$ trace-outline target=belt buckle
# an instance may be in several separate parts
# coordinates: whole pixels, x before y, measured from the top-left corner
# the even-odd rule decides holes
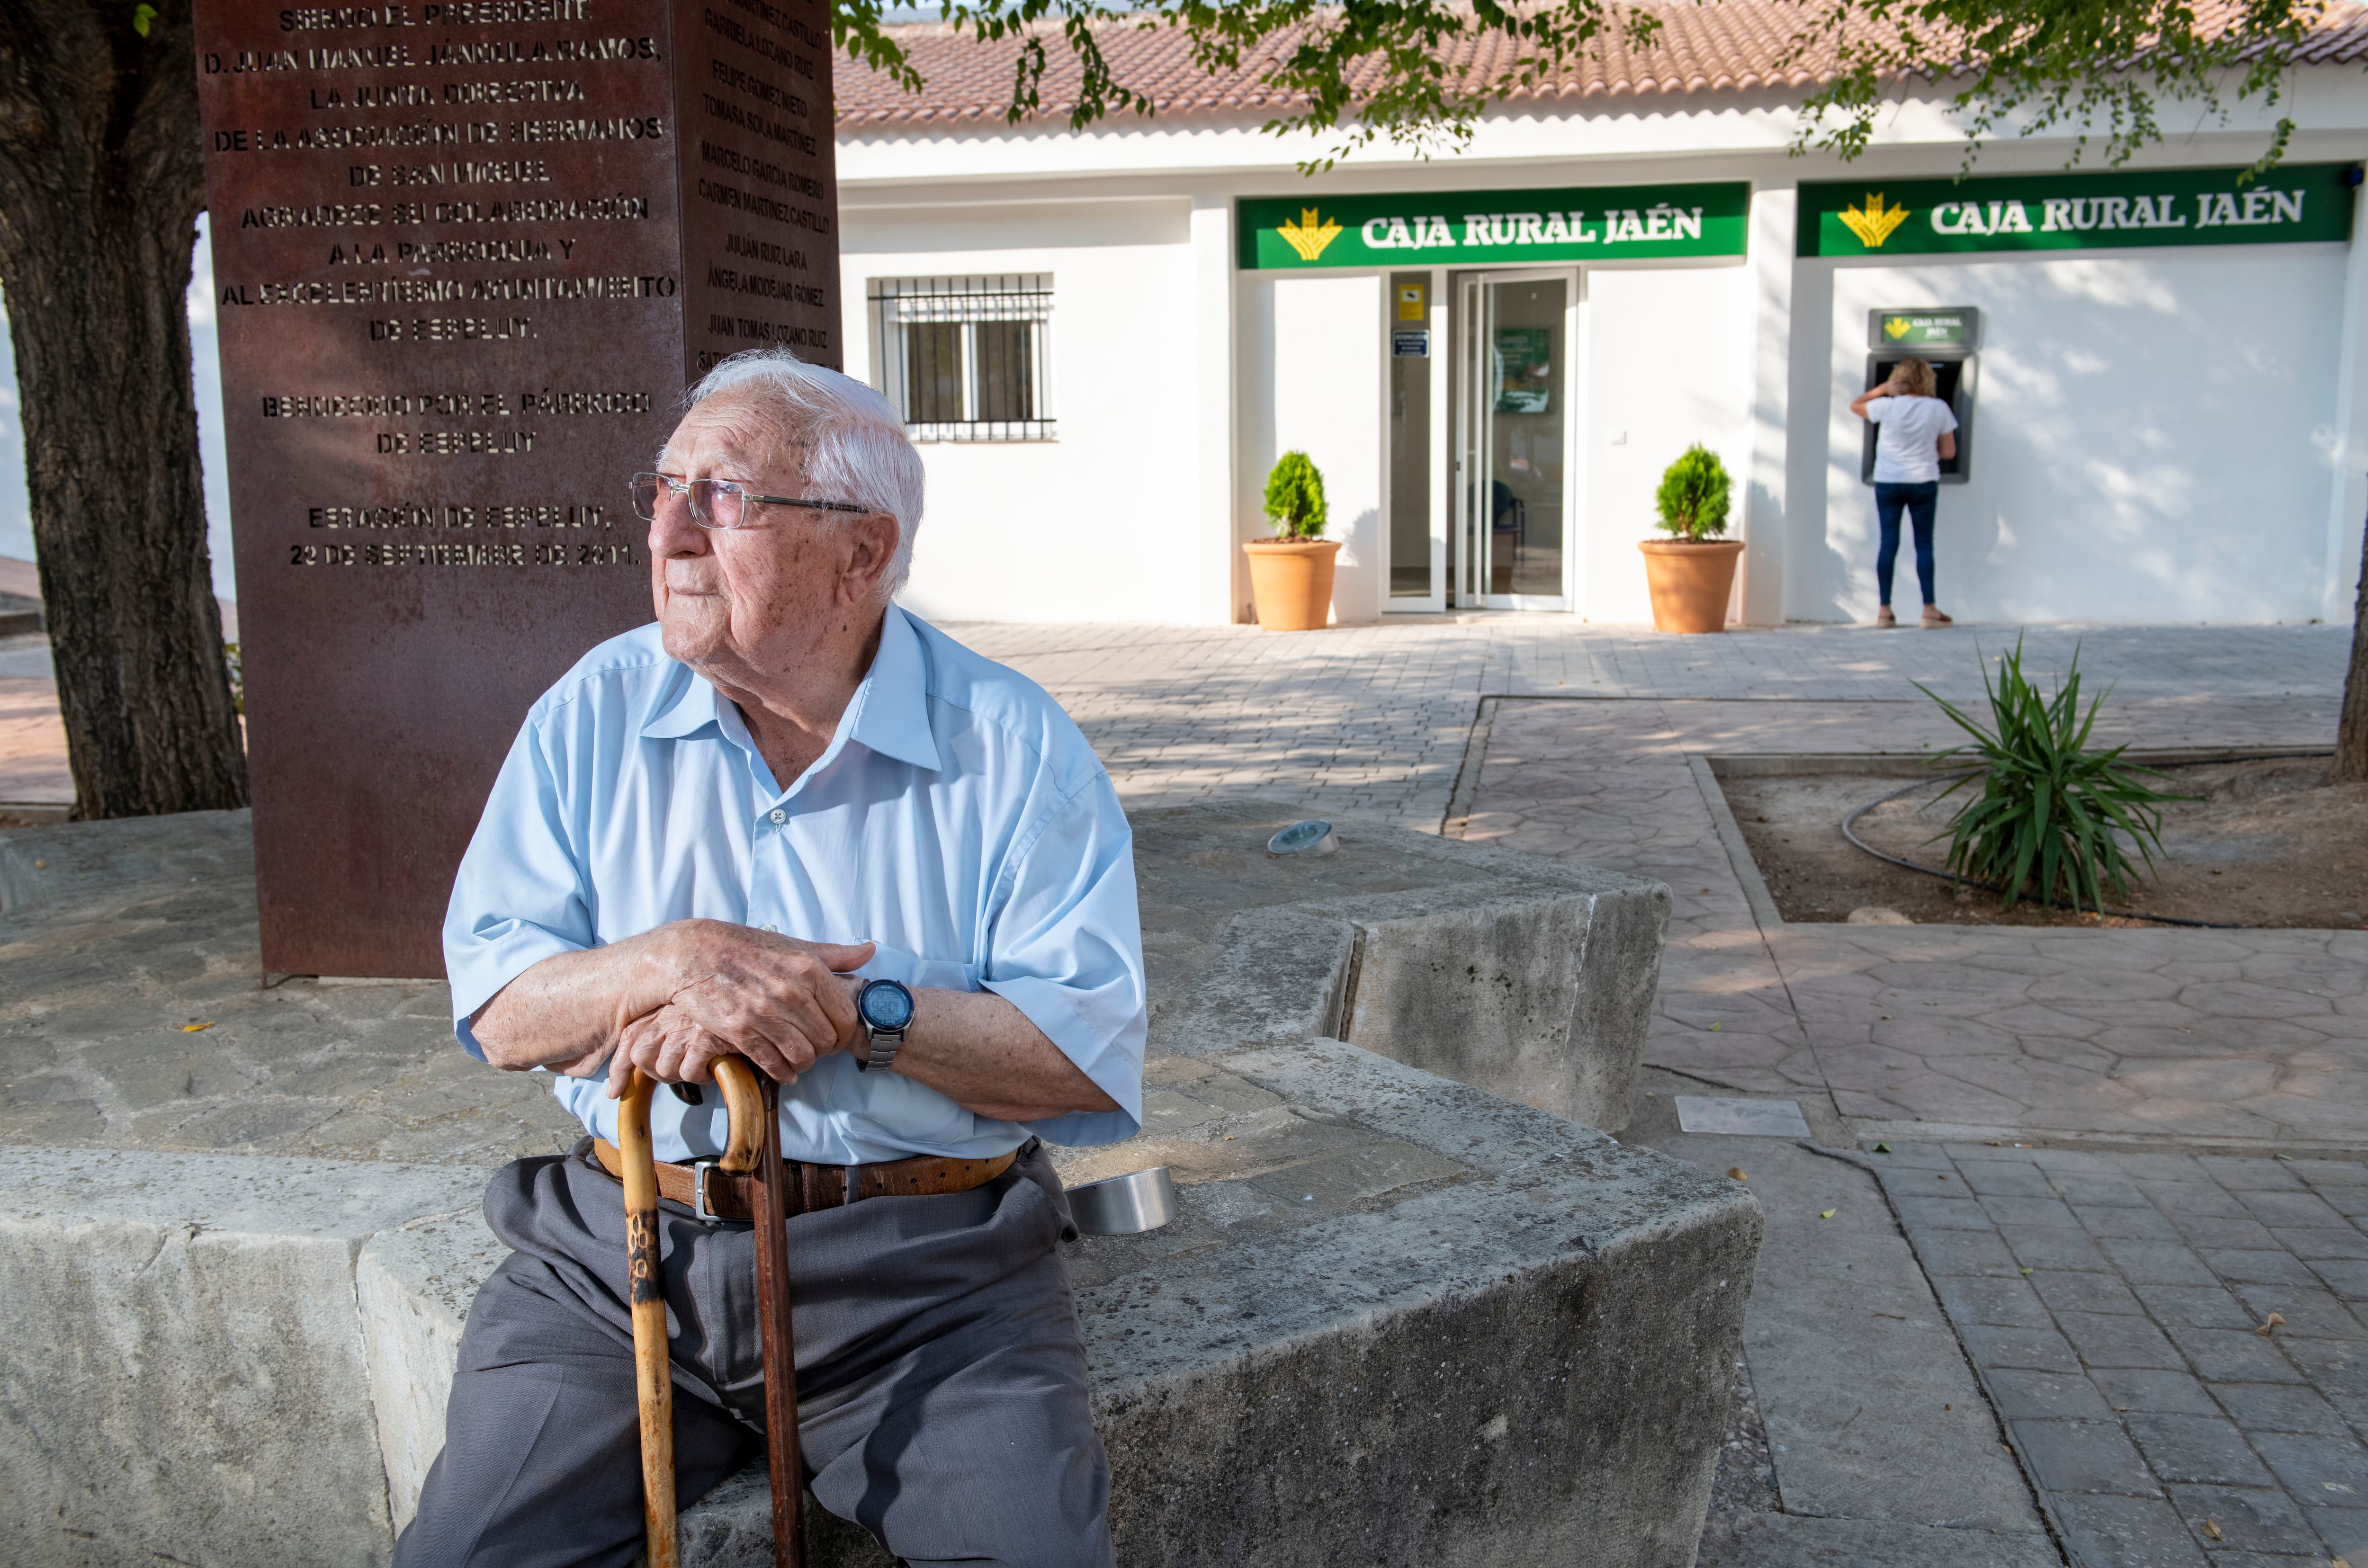
[[[694,1211],[702,1221],[712,1223],[723,1221],[723,1217],[718,1214],[710,1207],[706,1195],[707,1179],[710,1173],[718,1168],[716,1160],[692,1160],[690,1166],[692,1176]]]

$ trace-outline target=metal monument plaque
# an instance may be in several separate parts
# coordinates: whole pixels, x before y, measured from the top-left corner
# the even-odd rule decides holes
[[[241,619],[264,969],[271,972],[401,977],[441,974],[438,930],[455,869],[503,756],[533,699],[594,643],[651,619],[647,543],[625,487],[662,443],[688,381],[732,351],[776,343],[832,367],[840,360],[829,14],[822,0],[479,0],[312,8],[199,0],[199,68]]]

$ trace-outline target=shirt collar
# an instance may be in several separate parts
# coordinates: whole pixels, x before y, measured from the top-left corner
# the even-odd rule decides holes
[[[927,681],[920,640],[905,612],[892,604],[883,618],[880,644],[870,671],[852,699],[854,722],[841,733],[874,752],[934,772],[941,761],[928,721]],[[712,723],[729,737],[731,727],[723,724],[716,687],[686,666],[677,666],[677,683],[640,730],[643,736],[659,739],[686,739]]]
[[[719,722],[718,696],[714,687],[686,665],[675,665],[668,687],[640,732],[645,737],[662,739],[686,739],[705,726]]]
[[[920,640],[907,613],[892,603],[883,619],[880,644],[869,673],[854,699],[858,709],[849,739],[878,754],[934,772],[941,762],[928,718],[927,676]]]

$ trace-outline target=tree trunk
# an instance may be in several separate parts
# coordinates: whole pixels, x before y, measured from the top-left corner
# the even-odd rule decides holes
[[[185,300],[202,187],[190,0],[165,0],[146,38],[136,32],[131,0],[12,0],[0,6],[0,277],[15,346],[38,564],[80,818],[92,819],[241,806],[247,801],[245,762],[211,587]]]
[[[2336,756],[2331,772],[2332,782],[2368,782],[2368,534],[2363,534],[2362,573],[2356,597],[2351,655],[2338,731]]]

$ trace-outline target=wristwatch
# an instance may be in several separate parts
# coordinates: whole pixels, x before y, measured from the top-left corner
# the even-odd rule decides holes
[[[915,1013],[914,996],[905,985],[892,980],[878,979],[867,983],[858,994],[859,1020],[869,1040],[868,1051],[857,1056],[858,1071],[889,1070],[905,1040]]]

